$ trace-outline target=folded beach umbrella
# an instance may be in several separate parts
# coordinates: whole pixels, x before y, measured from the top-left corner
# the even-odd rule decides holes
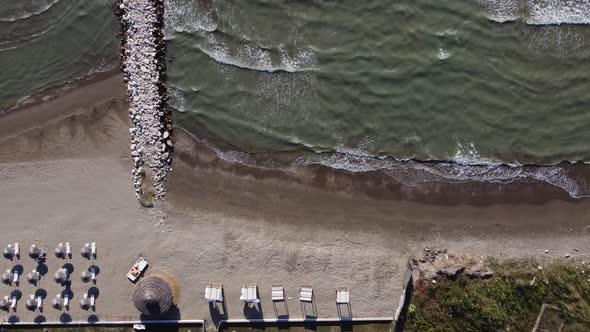
[[[8,310],[8,309],[10,305],[10,303],[8,299],[4,298],[3,297],[0,301],[0,308],[3,310]]]
[[[61,297],[57,296],[52,300],[52,306],[54,309],[61,310],[62,305],[62,301]]]
[[[4,272],[1,277],[2,283],[9,285],[11,285],[13,281],[13,275],[9,270],[5,272]]]
[[[87,310],[90,308],[91,302],[90,304],[90,299],[86,296],[84,296],[80,301],[80,306],[83,310]]]
[[[67,281],[67,276],[63,269],[59,269],[54,275],[54,279],[56,283],[63,284]]]
[[[27,278],[28,282],[32,284],[36,284],[40,279],[40,274],[35,270],[31,271],[33,272],[28,273]]]
[[[81,274],[81,278],[82,282],[87,283],[92,279],[92,274],[88,271],[83,271]]]
[[[81,249],[81,253],[82,257],[86,258],[90,258],[91,254],[92,251],[89,243],[86,243]]]
[[[33,244],[29,249],[28,253],[29,255],[32,259],[36,259],[39,258],[41,251],[39,247],[37,245]]]
[[[13,259],[15,255],[15,251],[14,248],[10,247],[7,247],[3,249],[3,256],[8,259]]]
[[[65,259],[66,255],[66,250],[65,246],[61,245],[60,245],[56,247],[54,252],[56,257],[61,259]]]
[[[37,303],[35,299],[33,298],[31,298],[26,301],[25,305],[28,310],[35,311],[37,308]]]
[[[172,287],[165,281],[162,278],[154,276],[148,276],[138,283],[133,294],[133,301],[135,306],[142,314],[153,317],[157,317],[163,315],[169,311],[173,304],[173,300]]]

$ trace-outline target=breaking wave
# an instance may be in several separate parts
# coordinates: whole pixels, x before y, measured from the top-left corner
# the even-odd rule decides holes
[[[273,160],[261,160],[246,152],[233,149],[224,150],[205,139],[198,137],[181,127],[177,127],[199,143],[214,151],[220,159],[263,169],[286,170],[301,167],[318,165],[354,173],[378,171],[407,186],[418,187],[433,182],[459,183],[466,182],[483,182],[505,184],[520,180],[532,180],[546,183],[559,188],[568,193],[570,197],[577,198],[590,197],[590,184],[583,179],[576,178],[562,165],[548,165],[544,166],[512,164],[477,159],[477,153],[467,153],[469,157],[461,157],[454,161],[435,160],[397,159],[391,157],[373,156],[364,152],[351,149],[344,149],[332,152],[320,152],[301,156],[290,162],[285,162]],[[474,150],[473,145],[459,147],[464,150],[457,154],[464,155],[467,151]]]
[[[501,23],[511,21],[521,20],[530,25],[548,25],[571,24],[590,24],[590,0],[476,0],[484,9],[486,16],[491,20]]]

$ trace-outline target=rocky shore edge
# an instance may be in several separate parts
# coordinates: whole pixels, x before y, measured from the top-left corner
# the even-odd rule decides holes
[[[166,193],[166,177],[171,168],[173,147],[171,110],[169,106],[166,88],[166,49],[162,30],[164,23],[164,0],[118,0],[114,11],[121,23],[119,36],[121,42],[120,67],[123,73],[130,107],[129,112],[133,125],[129,130],[131,138],[131,156],[134,160],[133,183],[138,200],[143,206],[152,207],[155,201],[163,199]]]

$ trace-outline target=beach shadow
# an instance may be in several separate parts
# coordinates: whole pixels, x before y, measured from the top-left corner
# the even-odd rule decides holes
[[[339,304],[336,304],[338,315],[340,319],[348,319],[352,318],[352,312],[350,303],[343,303]]]
[[[304,318],[317,318],[317,310],[315,302],[315,300],[314,300],[310,302],[304,301],[300,301],[301,305],[302,315],[303,313]]]
[[[70,263],[66,263],[61,267],[67,270],[69,275],[72,275],[75,269],[74,270],[74,265]]]
[[[410,277],[406,286],[406,296],[403,304],[401,309],[399,318],[396,322],[393,331],[396,332],[403,332],[405,328],[405,325],[408,315],[409,306],[411,302],[414,290],[413,283],[413,276]]]
[[[34,323],[38,324],[46,322],[46,317],[42,315],[39,315],[34,318]]]
[[[209,302],[209,308],[211,319],[215,327],[219,327],[219,322],[223,320],[227,320],[228,318],[227,308],[225,302],[225,295],[223,287],[222,290],[222,299],[224,299],[224,301],[220,302],[216,302],[215,306],[212,302]]]
[[[277,319],[287,319],[289,318],[289,314],[288,305],[286,301],[273,301],[273,308]]]
[[[88,295],[89,297],[93,295],[94,295],[95,299],[98,299],[100,292],[98,288],[96,287],[90,287],[88,291]]]
[[[16,315],[12,315],[7,319],[8,323],[13,324],[18,323],[20,320],[18,316]]]
[[[89,272],[92,272],[94,270],[95,275],[98,276],[100,273],[100,268],[96,265],[91,265],[88,269]],[[93,280],[93,284],[96,284],[97,281],[95,280]]]
[[[244,317],[249,320],[254,319],[262,319],[263,317],[263,312],[261,302],[258,303],[254,305],[245,302],[244,304],[243,311]]]
[[[149,315],[141,314],[139,319],[143,321],[148,320],[170,320],[172,321],[177,320],[181,320],[181,316],[179,308],[175,305],[173,305],[167,313],[160,315]]]
[[[93,314],[88,317],[87,322],[90,324],[94,324],[99,322],[100,320],[98,316],[94,314]]]
[[[59,317],[59,321],[62,323],[68,323],[72,322],[72,317],[67,313],[62,313]]]
[[[48,273],[48,269],[47,265],[41,262],[40,264],[39,262],[36,268],[36,271],[42,276],[46,275]]]
[[[16,290],[16,289],[12,291],[10,295],[10,298],[16,297],[17,303],[21,300],[22,296],[22,292],[20,290]],[[17,308],[15,308],[14,310],[16,313],[17,309]]]

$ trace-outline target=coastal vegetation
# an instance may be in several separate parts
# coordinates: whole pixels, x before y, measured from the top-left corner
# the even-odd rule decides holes
[[[495,275],[489,279],[471,278],[464,274],[433,280],[418,279],[415,285],[412,301],[408,310],[408,319],[405,326],[406,331],[531,331],[535,325],[544,303],[549,310],[545,310],[540,321],[539,330],[556,331],[561,327],[561,332],[588,331],[590,327],[590,267],[587,260],[563,260],[544,263],[540,263],[532,259],[514,259],[501,261],[496,259],[492,259],[487,262]]]

